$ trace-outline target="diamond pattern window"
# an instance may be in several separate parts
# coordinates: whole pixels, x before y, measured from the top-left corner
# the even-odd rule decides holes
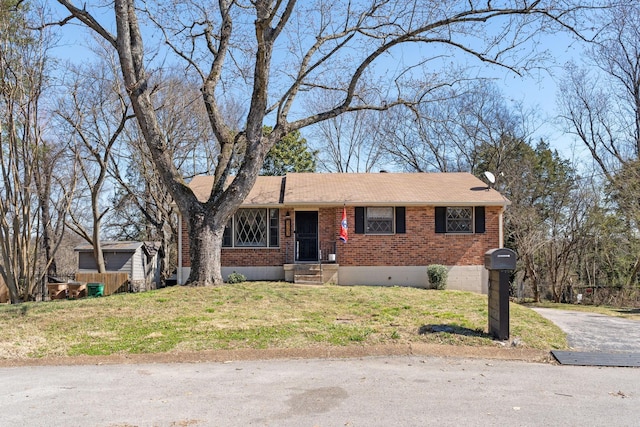
[[[448,207],[446,214],[446,233],[473,233],[473,209],[470,207]]]
[[[266,209],[242,209],[237,211],[235,218],[235,246],[263,247],[267,245],[267,230]]]
[[[239,209],[236,213],[229,221],[224,231],[223,238],[223,247],[278,247],[279,243],[279,209]]]
[[[366,234],[393,234],[394,207],[366,207]]]

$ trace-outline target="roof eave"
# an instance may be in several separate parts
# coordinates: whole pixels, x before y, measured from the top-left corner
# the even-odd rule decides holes
[[[501,207],[505,207],[511,204],[509,200],[503,201],[449,201],[410,202],[402,201],[377,201],[373,202],[361,201],[327,202],[289,202],[277,206],[284,207],[318,207],[353,206],[425,206],[478,206]],[[257,205],[253,206],[249,205],[243,205],[243,207],[249,206],[254,207],[260,207]]]

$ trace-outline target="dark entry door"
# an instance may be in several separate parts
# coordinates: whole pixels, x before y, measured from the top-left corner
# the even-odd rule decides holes
[[[296,261],[318,261],[318,212],[312,211],[299,211],[295,213],[295,226],[296,248]]]

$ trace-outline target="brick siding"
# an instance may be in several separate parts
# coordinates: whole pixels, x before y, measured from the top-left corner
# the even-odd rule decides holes
[[[379,235],[355,234],[355,207],[347,207],[347,219],[349,227],[349,239],[347,243],[337,242],[337,263],[343,266],[417,266],[433,264],[441,264],[451,266],[483,265],[485,252],[499,246],[499,223],[500,207],[485,207],[485,234],[453,234],[435,233],[435,209],[431,205],[427,207],[406,207],[406,234]],[[279,266],[292,261],[292,249],[294,245],[294,234],[285,238],[284,231],[285,212],[290,211],[292,223],[296,219],[292,209],[280,209],[280,248],[222,248],[222,266]],[[342,213],[342,207],[318,209],[320,242],[332,242],[337,240]],[[190,267],[188,236],[186,226],[183,220],[183,267]]]
[[[435,233],[435,207],[406,207],[406,234],[380,235],[357,234],[353,233],[354,215],[354,208],[347,208],[347,215],[350,228],[348,244],[338,243],[338,263],[342,266],[412,266],[436,264],[463,266],[483,264],[485,251],[499,246],[499,207],[487,207],[485,211],[486,232],[482,234],[455,234]],[[341,211],[335,214],[335,223],[340,223]]]

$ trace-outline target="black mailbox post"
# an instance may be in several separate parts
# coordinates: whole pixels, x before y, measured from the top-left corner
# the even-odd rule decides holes
[[[516,253],[509,249],[503,248],[491,249],[485,253],[485,268],[489,270],[488,310],[489,312],[489,333],[495,338],[503,340],[509,339],[509,284],[510,272],[516,269]]]

